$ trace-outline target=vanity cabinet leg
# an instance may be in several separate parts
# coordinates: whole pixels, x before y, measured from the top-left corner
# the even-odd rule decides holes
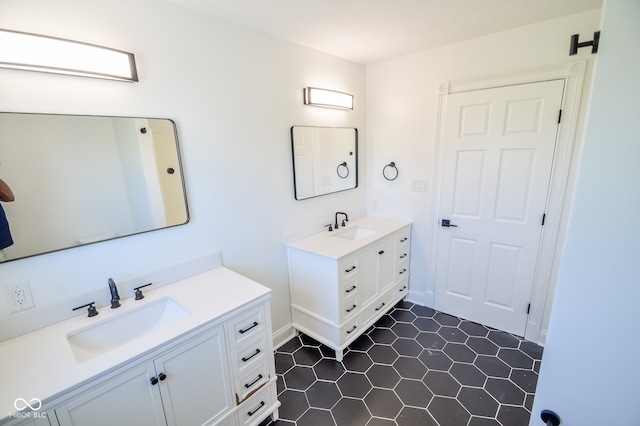
[[[342,362],[343,360],[343,350],[335,350],[336,361],[338,362]]]

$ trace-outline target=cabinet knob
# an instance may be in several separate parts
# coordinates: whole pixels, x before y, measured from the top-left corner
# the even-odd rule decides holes
[[[160,381],[164,381],[167,377],[165,373],[160,373],[158,377]]]
[[[158,382],[158,380],[155,376],[150,379],[151,386],[152,385],[156,385]]]

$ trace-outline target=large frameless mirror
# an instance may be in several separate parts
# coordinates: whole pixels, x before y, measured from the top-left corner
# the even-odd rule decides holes
[[[167,119],[12,113],[0,113],[0,177],[10,188],[15,200],[11,202],[0,202],[8,222],[13,244],[3,249],[6,261],[188,223],[189,216],[175,123]]]
[[[294,182],[295,199],[300,200],[355,188],[358,184],[357,151],[357,128],[340,128],[293,126],[291,130]]]

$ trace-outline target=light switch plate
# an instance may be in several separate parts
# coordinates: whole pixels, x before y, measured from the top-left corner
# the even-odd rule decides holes
[[[428,192],[428,180],[426,179],[412,179],[411,182],[411,191],[414,192]]]

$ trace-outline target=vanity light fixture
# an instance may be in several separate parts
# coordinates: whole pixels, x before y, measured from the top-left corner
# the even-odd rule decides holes
[[[0,29],[0,67],[97,78],[134,82],[138,81],[134,55],[123,51],[86,43],[22,32]]]
[[[304,104],[325,107],[353,110],[353,95],[347,93],[330,90],[311,87],[304,88]]]

